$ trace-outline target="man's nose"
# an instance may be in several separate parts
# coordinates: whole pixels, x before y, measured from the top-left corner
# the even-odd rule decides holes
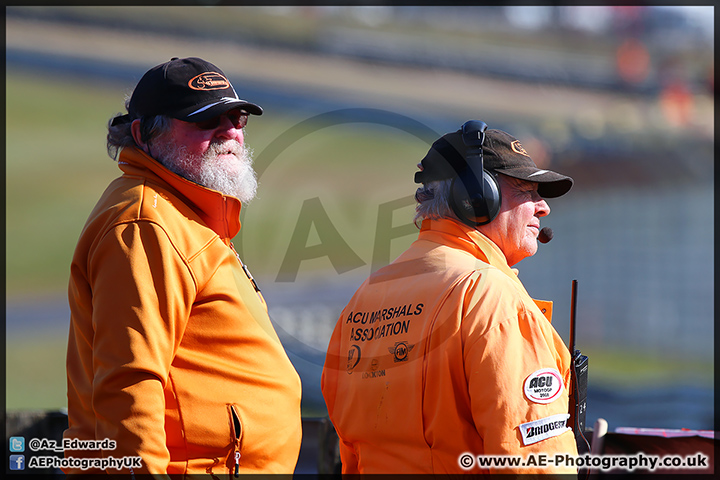
[[[536,216],[541,217],[549,215],[550,211],[550,208],[548,204],[545,199],[540,196],[537,192],[534,192],[535,208],[536,212]]]
[[[215,133],[216,137],[226,139],[233,139],[238,141],[241,145],[244,144],[244,132],[242,128],[236,128],[234,124],[227,115],[222,115],[220,119],[218,127]]]

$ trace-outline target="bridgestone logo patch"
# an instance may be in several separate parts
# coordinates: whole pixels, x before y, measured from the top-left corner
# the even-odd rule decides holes
[[[570,414],[557,414],[552,416],[522,424],[518,427],[520,431],[524,445],[530,445],[549,438],[557,436],[571,429],[566,424]]]

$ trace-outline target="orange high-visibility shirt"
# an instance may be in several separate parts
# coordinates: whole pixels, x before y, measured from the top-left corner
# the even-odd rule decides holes
[[[551,324],[552,302],[533,301],[497,246],[479,232],[450,219],[436,221],[424,220],[418,239],[395,261],[368,277],[341,314],[330,341],[322,376],[322,389],[330,417],[339,435],[343,473],[534,473],[538,472],[575,473],[576,469],[531,465],[535,461],[543,462],[537,454],[577,454],[574,434],[567,424],[571,358],[567,348]],[[502,455],[527,457],[535,453],[528,468],[497,469],[479,465],[478,456]],[[472,466],[461,459],[464,453],[472,455]]]

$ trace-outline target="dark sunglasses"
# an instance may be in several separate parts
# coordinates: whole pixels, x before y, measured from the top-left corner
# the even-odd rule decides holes
[[[236,129],[244,128],[247,124],[248,120],[248,113],[238,110],[234,110],[201,122],[195,122],[196,127],[201,130],[212,130],[218,128],[223,117],[227,117]]]

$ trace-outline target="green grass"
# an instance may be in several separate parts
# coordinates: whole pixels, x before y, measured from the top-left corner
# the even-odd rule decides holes
[[[119,110],[117,96],[108,95],[113,89],[55,79],[51,82],[31,75],[17,72],[6,75],[6,163],[7,287],[10,295],[16,292],[55,290],[67,282],[67,274],[73,247],[87,215],[108,181],[116,175],[117,168],[104,151],[104,126],[110,115]]]
[[[630,350],[616,350],[595,347],[583,351],[583,354],[588,356],[589,370],[589,383],[597,385],[612,385],[630,388],[639,388],[656,385],[666,384],[696,385],[706,387],[713,386],[714,365],[711,360],[698,360],[686,357],[664,356],[659,353],[638,352]]]
[[[6,410],[28,410],[35,409],[52,410],[66,407],[67,403],[66,394],[66,376],[65,365],[66,337],[51,337],[40,335],[34,336],[22,336],[7,342],[6,347]]]

